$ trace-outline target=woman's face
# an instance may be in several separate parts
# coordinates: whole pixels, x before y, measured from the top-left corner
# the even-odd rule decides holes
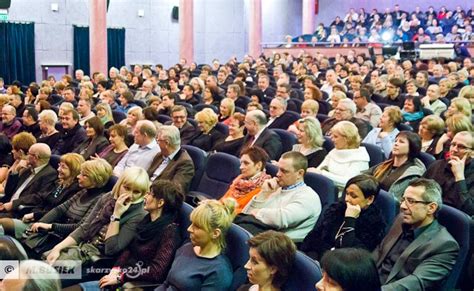
[[[425,84],[426,80],[424,74],[420,73],[417,73],[416,76],[416,82],[421,85]]]
[[[207,133],[211,129],[210,125],[207,124],[204,120],[196,119],[198,127],[202,132]]]
[[[441,81],[443,82],[439,82],[439,89],[441,94],[443,95],[449,90],[448,83],[447,81]]]
[[[338,132],[336,131],[332,131],[331,135],[331,139],[333,142],[336,149],[347,149],[348,146],[346,138]]]
[[[97,116],[100,118],[104,118],[106,115],[106,110],[102,108],[98,108],[100,109],[97,109]]]
[[[148,213],[149,212],[163,208],[164,204],[164,200],[162,199],[158,199],[152,195],[150,191],[148,191],[144,197],[144,211],[145,209]]]
[[[219,109],[220,115],[224,117],[229,116],[229,109],[228,104],[225,103],[227,102],[222,102],[220,105]]]
[[[260,285],[258,286],[271,285],[272,279],[277,270],[276,267],[268,265],[265,260],[261,257],[256,248],[250,247],[249,252],[249,259],[245,265],[247,271],[247,275],[250,283]]]
[[[405,99],[403,110],[406,112],[410,113],[414,113],[415,111],[415,107],[412,100],[408,99],[406,101]]]
[[[395,140],[395,142],[392,151],[392,155],[395,156],[404,156],[408,155],[409,151],[409,146],[408,139],[404,136],[398,136]]]
[[[245,126],[239,126],[239,121],[234,119],[232,119],[229,123],[228,125],[229,129],[229,135],[232,136],[237,136],[241,133],[243,133],[244,127]]]
[[[68,167],[66,163],[62,162],[60,162],[57,171],[58,169],[58,178],[64,181],[65,180],[69,179],[71,176],[71,171],[69,167]]]
[[[195,246],[203,247],[207,245],[212,242],[212,238],[211,234],[206,231],[206,230],[192,222],[190,226],[188,227],[187,231],[189,232],[192,245]]]
[[[451,103],[447,110],[447,116],[451,116],[457,113],[459,113],[459,111],[454,103]]]
[[[109,140],[110,144],[116,147],[124,142],[124,138],[117,134],[115,130],[111,130],[109,134]]]
[[[297,135],[298,143],[305,145],[308,141],[308,138],[306,133],[304,129],[304,124],[302,123],[301,122],[298,126],[298,130]]]
[[[336,281],[329,277],[327,273],[323,271],[323,275],[320,281],[316,283],[316,285],[315,286],[317,291],[343,291],[343,289]]]
[[[85,172],[81,170],[80,174],[77,177],[79,185],[82,188],[88,189],[93,188],[97,185],[96,184]]]
[[[261,171],[261,166],[260,162],[256,163],[254,163],[248,155],[244,154],[240,159],[240,169],[241,173],[244,178],[250,178],[254,176]]]
[[[360,188],[355,184],[351,184],[346,190],[345,202],[350,204],[354,206],[358,205],[362,209],[366,209],[373,201],[373,196],[366,198]]]
[[[133,113],[129,112],[127,116],[127,122],[128,124],[133,126],[137,123],[138,119],[138,116]]]
[[[334,95],[332,95],[331,100],[331,104],[333,108],[336,108],[338,105],[340,98],[338,96]]]
[[[418,133],[423,140],[431,140],[433,138],[433,134],[431,132],[428,128],[427,124],[423,122],[421,122],[419,128]]]
[[[413,83],[408,83],[406,86],[407,93],[411,94],[412,96],[415,92],[416,94],[417,88]]]
[[[137,76],[133,76],[131,83],[134,85],[138,85],[139,81],[138,77]]]
[[[205,88],[204,95],[204,97],[206,100],[210,100],[212,98],[212,94],[209,88]]]
[[[125,195],[130,195],[130,202],[133,202],[139,200],[143,195],[143,193],[137,188],[139,187],[134,187],[134,185],[127,183],[122,183],[121,187],[120,188],[120,196]]]
[[[304,100],[308,100],[313,99],[313,96],[311,90],[308,88],[304,90]]]
[[[308,108],[302,107],[301,112],[301,118],[312,117],[316,117],[316,113],[312,110]]]
[[[86,134],[88,138],[94,138],[96,135],[97,134],[94,128],[92,127],[87,123],[85,125]]]
[[[389,115],[388,112],[383,112],[383,113],[380,120],[379,124],[380,128],[385,129],[393,126],[394,125],[392,120],[391,120]]]
[[[251,101],[259,104],[260,102],[259,103],[259,98],[257,96],[253,95],[251,97]]]

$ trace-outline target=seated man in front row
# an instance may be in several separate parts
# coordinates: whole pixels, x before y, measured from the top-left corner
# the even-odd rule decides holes
[[[378,247],[374,250],[373,255],[376,262],[383,290],[439,290],[443,281],[449,274],[456,261],[459,251],[459,247],[456,241],[445,228],[439,224],[436,218],[436,214],[442,205],[441,188],[433,179],[418,178],[410,183],[401,200],[400,214],[387,235]]]
[[[258,220],[272,228],[285,232],[290,238],[296,242],[302,241],[314,226],[321,212],[321,203],[318,194],[311,188],[304,183],[304,177],[307,167],[307,160],[305,156],[298,152],[293,151],[283,154],[278,162],[279,170],[275,178],[270,179],[264,182],[261,192],[252,198],[252,199],[243,210],[244,214],[252,215]]]

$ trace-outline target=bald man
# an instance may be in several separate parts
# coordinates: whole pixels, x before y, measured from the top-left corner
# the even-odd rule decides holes
[[[7,212],[0,216],[7,217],[21,217],[22,213],[18,210],[18,205],[34,205],[36,194],[50,192],[54,188],[57,177],[57,171],[49,163],[51,155],[51,148],[46,144],[42,143],[38,143],[31,146],[28,152],[27,160],[19,163],[24,163],[17,168],[17,172],[13,171],[9,173],[5,188],[5,196],[0,199],[0,211]]]

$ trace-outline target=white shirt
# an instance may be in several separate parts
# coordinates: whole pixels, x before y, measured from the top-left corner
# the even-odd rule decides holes
[[[134,166],[142,167],[145,170],[149,168],[154,158],[161,150],[158,145],[154,138],[148,145],[144,146],[140,146],[137,144],[133,144],[125,155],[115,167],[113,173],[115,176],[119,177],[123,172],[126,168]]]

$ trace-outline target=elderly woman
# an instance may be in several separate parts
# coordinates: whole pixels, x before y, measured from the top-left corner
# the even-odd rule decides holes
[[[402,131],[397,136],[392,151],[391,158],[371,168],[364,172],[375,177],[380,183],[380,188],[393,194],[397,200],[402,196],[411,181],[422,176],[426,170],[425,165],[416,157],[419,155],[421,148],[421,139],[417,134],[409,131]]]
[[[235,111],[235,106],[234,101],[230,98],[224,98],[221,102],[221,103],[219,107],[219,114],[218,118],[219,122],[221,122],[226,125],[229,126],[230,121],[230,117],[232,117]]]
[[[442,135],[444,134],[445,124],[442,118],[436,115],[429,115],[424,117],[421,122],[419,127],[418,134],[420,136],[422,144],[421,151],[428,153],[432,155],[436,155],[436,147]]]
[[[103,125],[105,129],[109,129],[115,123],[110,105],[106,103],[98,103],[96,107],[97,113],[97,117],[99,117],[101,122]]]
[[[193,77],[190,81],[190,83],[194,90],[194,94],[199,96],[200,97],[202,96],[205,89],[205,86],[204,81],[197,77]]]
[[[304,99],[307,100],[314,100],[318,102],[319,106],[319,113],[324,114],[328,114],[331,108],[330,104],[324,100],[323,101],[323,96],[319,88],[314,85],[310,84],[312,85],[307,86],[304,91]]]
[[[104,127],[99,117],[95,116],[85,121],[85,125],[84,125],[86,132],[87,139],[83,143],[79,144],[77,148],[74,149],[74,152],[81,154],[86,160],[100,152],[109,145],[107,139],[104,135]]]
[[[448,107],[446,112],[445,113],[445,118],[448,118],[457,113],[461,113],[472,119],[472,112],[471,105],[468,99],[461,97],[457,97],[453,99],[452,98],[451,103]]]
[[[412,127],[414,132],[418,132],[419,125],[424,116],[424,113],[422,109],[422,105],[421,101],[419,97],[407,96],[404,102],[404,104],[402,112],[402,122]]]
[[[165,290],[228,290],[232,284],[233,274],[232,267],[227,257],[223,254],[226,244],[226,234],[231,226],[234,215],[234,202],[231,198],[221,202],[214,200],[206,200],[201,202],[199,206],[194,209],[191,214],[191,224],[188,229],[191,243],[187,243],[177,250],[175,258],[164,284],[155,289],[156,291]]]
[[[382,150],[384,152],[385,158],[388,158],[392,150],[393,145],[395,138],[399,132],[397,126],[401,123],[402,119],[401,110],[396,106],[387,106],[384,110],[379,123],[379,127],[372,129],[368,134],[363,140],[364,143],[373,144],[379,146]]]
[[[109,142],[111,143],[95,156],[101,158],[102,158],[108,162],[114,167],[125,155],[128,151],[128,147],[125,141],[127,134],[127,129],[124,125],[116,124],[109,128]]]
[[[270,230],[259,234],[248,240],[249,250],[249,259],[245,266],[247,273],[248,279],[251,284],[242,286],[237,290],[281,290],[287,279],[294,262],[296,254],[296,247],[292,240],[284,233]]]
[[[149,191],[150,183],[148,174],[143,168],[135,167],[130,167],[125,170],[113,188],[111,192],[103,195],[97,200],[93,209],[81,222],[79,226],[67,237],[53,248],[47,256],[48,263],[53,264],[56,260],[75,259],[81,259],[83,264],[87,264],[91,262],[91,256],[115,256],[125,249],[134,238],[138,225],[142,221],[146,214],[143,208],[143,201],[145,194]]]
[[[30,248],[34,257],[39,257],[45,251],[50,249],[77,228],[82,220],[90,213],[98,200],[106,190],[104,188],[112,173],[112,168],[108,163],[103,160],[96,160],[94,161],[86,161],[81,166],[80,174],[77,176],[78,184],[81,189],[74,193],[67,193],[71,197],[60,205],[53,208],[48,212],[37,222],[30,226],[30,235],[25,239],[24,244]],[[42,232],[34,235],[41,230],[51,232],[52,236]]]
[[[301,118],[311,117],[316,118],[319,110],[319,103],[314,100],[310,99],[304,101],[301,107],[301,115],[300,113]],[[298,134],[299,130],[298,131],[299,120],[298,120],[288,127],[288,131],[293,133],[296,135]]]
[[[341,121],[335,125],[331,131],[331,138],[334,144],[335,148],[328,153],[322,163],[316,168],[308,168],[308,172],[314,172],[325,176],[331,179],[341,191],[349,179],[359,174],[363,171],[368,169],[370,157],[365,147],[360,147],[360,137],[356,126],[352,123],[348,121]]]
[[[329,206],[313,230],[306,236],[300,249],[308,255],[319,261],[324,254],[334,248],[358,247],[371,251],[381,242],[384,237],[386,224],[381,211],[374,203],[379,193],[379,184],[376,179],[368,175],[357,175],[349,180],[344,188],[345,198]]]
[[[198,124],[199,131],[195,137],[191,140],[189,144],[198,147],[207,152],[214,148],[216,144],[220,142],[224,137],[222,133],[218,131],[215,127],[218,119],[217,114],[215,114],[213,110],[209,108],[206,108],[196,114],[195,118]]]
[[[316,118],[312,117],[306,117],[299,120],[297,136],[298,140],[298,144],[293,145],[292,151],[301,152],[308,160],[308,167],[312,167],[315,168],[319,166],[326,156],[328,152],[321,146],[324,142],[324,138],[322,134],[321,127],[319,122]]]
[[[234,113],[232,117],[229,119],[230,121],[228,124],[229,131],[229,135],[225,139],[218,143],[217,142],[216,146],[212,149],[219,152],[224,152],[238,157],[241,148],[243,144],[244,136],[244,130],[245,128],[244,123],[245,119],[245,115],[238,113]]]
[[[376,264],[369,252],[359,248],[345,248],[341,249],[337,249],[331,252],[327,252],[321,260],[321,265],[324,271],[321,279],[315,286],[317,291],[334,290],[354,290],[377,291],[381,290],[380,280]]]
[[[440,87],[437,85],[433,85],[428,86],[427,92],[427,96],[421,99],[421,103],[423,104],[424,108],[430,109],[435,114],[439,116],[444,112],[447,108],[446,104],[442,101],[440,99]]]
[[[127,118],[121,121],[120,124],[123,125],[127,126],[128,133],[133,133],[133,131],[139,120],[143,120],[144,119],[143,112],[142,108],[137,106],[130,109],[127,114]]]
[[[144,210],[148,213],[138,226],[135,236],[130,244],[121,254],[109,274],[104,276],[99,281],[95,281],[79,284],[85,290],[98,290],[107,286],[116,286],[124,284],[122,288],[127,289],[126,282],[133,281],[144,281],[152,283],[162,283],[173,260],[175,252],[181,241],[179,229],[177,222],[178,213],[182,205],[184,199],[184,195],[176,184],[171,181],[159,180],[151,186],[150,191],[144,196]],[[143,269],[149,269],[149,272],[140,272],[140,269],[135,269],[139,263]]]
[[[6,234],[13,235],[17,238],[21,238],[24,231],[29,227],[29,223],[39,220],[49,211],[67,200],[79,191],[79,185],[77,180],[81,167],[84,162],[84,158],[80,155],[75,153],[71,153],[61,156],[58,168],[58,179],[54,188],[51,192],[39,192],[24,196],[20,196],[15,204],[19,206],[13,209],[13,216],[21,219],[14,219],[6,218],[0,219],[0,225],[2,225]],[[22,217],[21,214],[25,212],[19,209],[22,206],[29,206],[28,212]]]
[[[444,97],[448,99],[451,99],[455,97],[456,95],[454,91],[452,89],[454,86],[450,80],[446,78],[442,78],[439,82],[439,93],[441,98]]]
[[[236,214],[239,214],[255,195],[259,193],[262,185],[264,181],[271,178],[271,176],[265,173],[265,166],[268,159],[267,153],[261,148],[256,146],[254,147],[249,147],[241,152],[240,163],[240,168],[241,174],[235,178],[227,191],[221,199],[221,201],[228,198],[232,198],[236,200],[238,204],[236,207]]]

